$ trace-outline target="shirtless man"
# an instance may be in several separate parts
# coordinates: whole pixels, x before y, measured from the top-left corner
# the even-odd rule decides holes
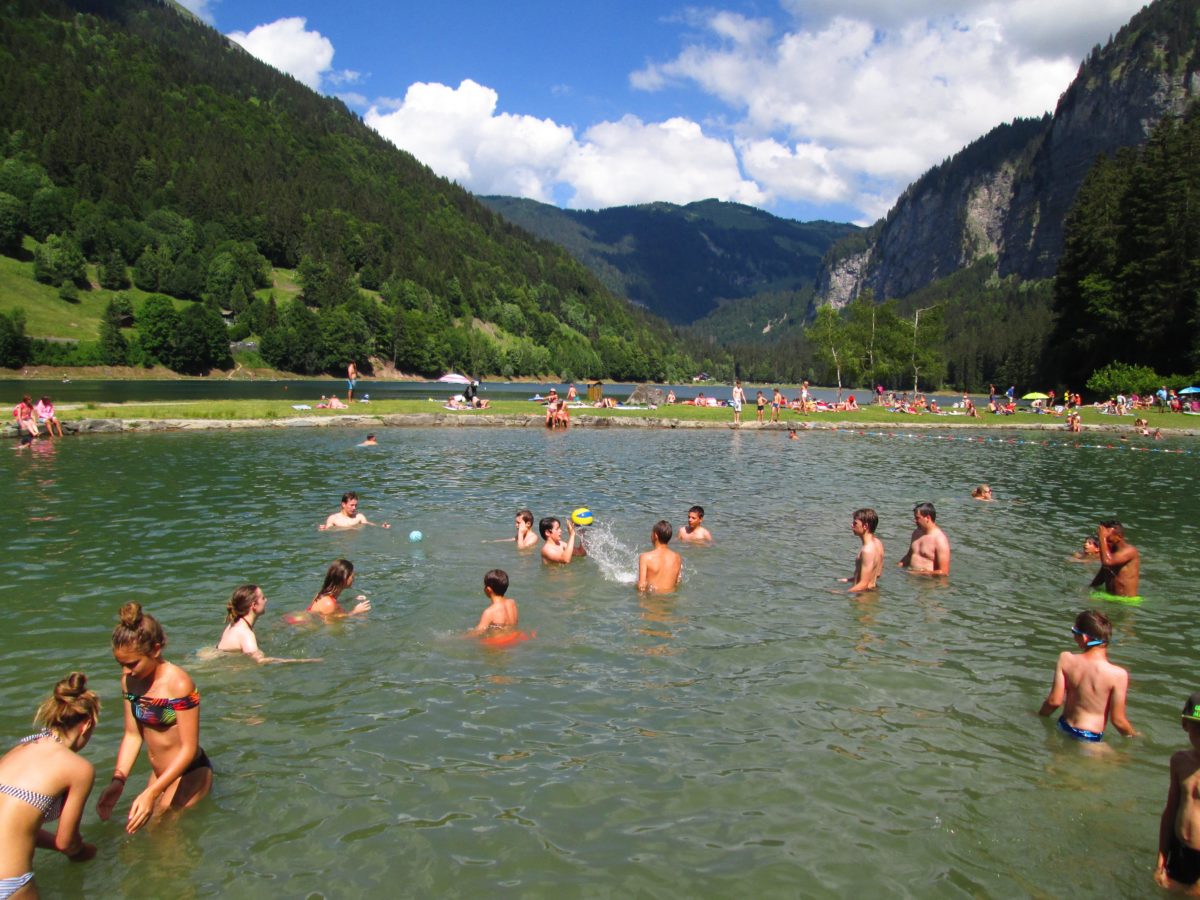
[[[1194,892],[1196,883],[1200,880],[1200,803],[1200,691],[1189,696],[1182,710],[1181,723],[1191,745],[1189,749],[1175,752],[1170,759],[1170,780],[1167,799],[1160,821],[1159,847],[1154,879],[1163,888],[1185,888]]]
[[[681,527],[678,532],[679,539],[689,543],[698,542],[708,542],[712,540],[712,534],[702,525],[705,513],[703,507],[696,505],[690,508],[687,515],[687,525]]]
[[[1097,529],[1101,567],[1091,584],[1093,588],[1103,585],[1105,591],[1111,595],[1121,597],[1138,597],[1140,566],[1140,553],[1134,546],[1126,542],[1123,527],[1117,519],[1101,522]]]
[[[353,395],[358,377],[358,373],[355,362],[351,361],[348,365],[347,370],[348,396],[346,401],[350,404],[353,400]]]
[[[936,524],[936,512],[932,503],[925,502],[914,507],[913,514],[916,526],[911,537],[910,549],[900,561],[898,566],[908,568],[912,574],[932,576],[948,576],[950,568],[950,544],[945,534]]]
[[[1134,736],[1136,732],[1126,717],[1125,709],[1129,676],[1127,670],[1113,664],[1107,659],[1107,646],[1111,636],[1111,623],[1105,615],[1096,611],[1084,611],[1077,616],[1072,631],[1079,653],[1065,651],[1059,655],[1051,690],[1037,714],[1047,717],[1062,705],[1063,711],[1058,721],[1059,730],[1079,741],[1101,742],[1107,719],[1111,720],[1120,733],[1126,736]]]
[[[742,407],[745,402],[745,394],[740,381],[735,381],[735,385],[731,394],[731,405],[734,411],[734,419],[733,421],[735,425],[740,424]]]
[[[367,435],[366,439],[357,445],[360,447],[378,446],[378,443],[374,434],[371,433]]]
[[[852,583],[848,592],[855,593],[877,589],[877,581],[882,573],[884,550],[882,542],[874,535],[878,524],[878,516],[874,509],[864,508],[855,511],[852,515],[852,532],[861,539],[862,545],[856,557],[853,577],[839,579],[843,583]]]
[[[652,527],[651,538],[653,547],[650,551],[640,554],[637,587],[639,591],[649,591],[660,593],[673,591],[682,578],[682,561],[681,556],[667,546],[674,531],[673,526],[665,520],[661,520]]]
[[[540,520],[539,527],[539,533],[545,542],[542,547],[541,554],[544,563],[553,563],[566,564],[570,563],[575,554],[576,533],[574,523],[568,520],[569,539],[564,542],[562,536],[562,524],[556,517],[547,517]]]
[[[324,523],[318,526],[318,530],[325,530],[335,528],[346,528],[364,525],[376,525],[367,520],[365,515],[357,512],[358,496],[356,492],[350,491],[342,494],[340,510],[328,516]],[[381,528],[391,528],[389,523],[378,523]]]

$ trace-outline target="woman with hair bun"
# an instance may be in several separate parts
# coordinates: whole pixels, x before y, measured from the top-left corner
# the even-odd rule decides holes
[[[140,828],[158,811],[192,807],[210,792],[213,776],[212,765],[199,743],[199,693],[186,671],[161,658],[166,637],[160,624],[135,601],[120,607],[120,620],[112,635],[113,656],[122,668],[122,690],[127,704],[124,711],[124,731],[112,779],[99,798],[97,810],[101,819],[107,821],[123,791],[125,783],[144,742],[152,772],[146,788],[132,801],[125,830],[131,834]]]
[[[98,719],[100,701],[95,693],[87,689],[87,676],[76,672],[56,684],[53,696],[40,705],[34,720],[43,729],[25,738],[0,759],[0,898],[37,895],[33,869],[34,848],[55,849],[78,863],[95,857],[97,849],[83,840],[78,830],[84,807],[94,783],[94,766],[76,753],[88,743]],[[57,829],[53,834],[42,827],[44,822],[58,818]]]
[[[259,663],[320,662],[320,659],[299,659],[267,657],[259,647],[254,630],[254,624],[266,609],[267,600],[260,587],[252,584],[245,584],[235,589],[227,605],[226,626],[217,645],[217,651],[240,652],[250,656]]]

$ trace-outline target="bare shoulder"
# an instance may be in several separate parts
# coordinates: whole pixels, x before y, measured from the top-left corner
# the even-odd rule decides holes
[[[195,690],[195,684],[186,671],[172,663],[165,663],[169,667],[164,680],[164,685],[167,689],[170,697],[176,698],[185,696]]]

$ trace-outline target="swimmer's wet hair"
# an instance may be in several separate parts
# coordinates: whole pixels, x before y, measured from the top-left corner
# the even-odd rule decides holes
[[[141,604],[136,602],[128,602],[119,609],[119,623],[114,629],[112,635],[112,645],[114,649],[126,647],[131,647],[145,655],[152,654],[156,646],[161,648],[166,642],[164,630],[156,619],[143,611]]]
[[[73,672],[56,684],[53,695],[40,705],[34,719],[34,724],[40,724],[49,729],[67,730],[84,720],[98,721],[100,706],[99,696],[87,688],[87,677],[83,673]]]
[[[870,508],[862,508],[854,511],[851,519],[862,523],[871,534],[875,533],[878,523],[878,516],[875,510]]]
[[[652,531],[660,543],[665,545],[669,542],[674,532],[672,524],[665,520],[660,520],[653,526]]]
[[[1076,617],[1075,627],[1089,638],[1095,640],[1102,640],[1107,643],[1111,639],[1112,629],[1111,622],[1105,614],[1097,610],[1085,610]]]
[[[509,586],[509,577],[504,570],[494,569],[486,573],[483,580],[485,588],[489,589],[495,594],[499,596],[504,596]]]
[[[696,513],[702,519],[704,518],[705,512],[703,507],[698,505],[694,505],[689,508],[688,513]]]
[[[561,524],[560,520],[554,517],[543,517],[539,523],[539,532],[542,538],[546,539],[549,533],[553,528],[555,524]]]
[[[235,588],[227,605],[227,624],[231,624],[244,617],[248,614],[256,601],[259,589],[259,585],[245,584]]]
[[[1114,519],[1105,520],[1100,523],[1103,527],[1109,528],[1119,536],[1123,538],[1125,534],[1123,526],[1118,519],[1112,518]]]
[[[314,600],[326,595],[338,598],[341,592],[349,585],[354,573],[354,567],[352,562],[343,558],[339,558],[332,563],[327,571],[321,588],[315,596]]]
[[[522,521],[532,526],[534,522],[534,518],[530,509],[521,509],[516,513],[516,517]]]
[[[359,500],[358,494],[354,491],[347,491],[342,495],[341,502],[345,503],[352,499]]]
[[[919,514],[928,518],[932,521],[936,522],[936,511],[933,504],[929,502],[924,502],[916,505],[913,509],[914,514]]]

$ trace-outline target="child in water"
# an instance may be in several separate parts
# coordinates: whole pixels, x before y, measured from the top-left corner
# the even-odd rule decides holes
[[[365,614],[371,609],[371,602],[363,595],[358,595],[356,605],[347,613],[338,602],[342,592],[350,587],[354,581],[354,568],[352,563],[345,559],[337,559],[328,569],[322,586],[308,607],[307,612],[329,617],[341,617]]]
[[[491,603],[483,612],[477,626],[472,630],[473,634],[480,635],[492,632],[515,630],[517,626],[519,616],[516,602],[505,596],[509,585],[509,577],[503,570],[493,569],[484,575],[484,592]]]
[[[1196,692],[1188,697],[1181,714],[1182,726],[1192,744],[1189,749],[1176,752],[1170,759],[1170,779],[1167,800],[1161,817],[1158,855],[1154,878],[1158,885],[1165,888],[1187,888],[1193,892],[1200,877],[1200,799],[1200,692]]]
[[[1039,716],[1048,716],[1061,705],[1064,711],[1057,721],[1059,729],[1076,740],[1100,743],[1108,718],[1123,735],[1131,737],[1136,734],[1125,713],[1129,675],[1126,670],[1111,663],[1107,657],[1107,648],[1111,635],[1111,623],[1103,613],[1090,610],[1079,613],[1071,630],[1080,653],[1062,652],[1059,657],[1051,690],[1038,712]]]

